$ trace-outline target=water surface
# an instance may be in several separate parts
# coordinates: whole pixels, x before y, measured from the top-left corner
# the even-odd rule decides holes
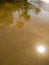
[[[42,8],[38,7],[33,4],[29,3],[22,3],[16,2],[18,3],[5,3],[1,5],[0,6],[0,65],[49,65],[49,12],[45,10]],[[42,45],[46,46],[47,51],[43,54],[42,55],[37,52],[36,49],[36,45]]]

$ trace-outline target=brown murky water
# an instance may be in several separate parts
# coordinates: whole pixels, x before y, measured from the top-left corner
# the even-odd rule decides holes
[[[7,3],[2,4],[4,5],[0,5],[0,65],[49,65],[49,12],[45,10],[44,10],[41,8],[37,7],[33,4],[27,3],[28,4],[24,3],[23,4],[21,3],[14,3],[16,4],[9,3],[11,4]],[[37,46],[39,45],[44,45],[46,48],[46,52],[41,54],[37,52],[36,47]]]

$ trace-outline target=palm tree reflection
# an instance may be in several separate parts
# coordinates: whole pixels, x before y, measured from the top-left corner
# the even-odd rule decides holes
[[[35,8],[34,10],[36,14],[39,14],[41,10],[40,8]]]
[[[26,20],[29,20],[30,19],[30,15],[28,14],[29,8],[27,3],[27,5],[25,4],[23,9],[22,10],[21,16]]]
[[[19,19],[17,23],[17,26],[20,28],[22,28],[24,24],[24,23],[25,22],[21,21],[20,10],[18,11]]]
[[[29,13],[28,13],[30,10],[34,10],[35,14],[37,14],[40,13],[41,9],[35,6],[34,4],[31,4],[26,2],[26,3],[23,2],[23,3],[18,2],[18,3],[15,3],[14,5],[13,4],[10,5],[10,3],[6,3],[5,6],[3,6],[3,8],[1,9],[1,13],[0,13],[0,23],[4,23],[7,26],[7,25],[10,25],[13,22],[13,18],[12,18],[12,11],[18,11],[18,16],[19,16],[19,19],[17,23],[17,25],[18,27],[23,27],[24,24],[24,20],[27,21],[30,20],[31,17],[31,15],[29,15]],[[22,20],[22,16],[24,18],[24,20]],[[0,8],[1,8],[1,7]],[[17,16],[17,15],[16,15]]]
[[[37,8],[34,4],[26,3],[28,4],[24,3],[21,9],[22,11],[21,15],[18,16],[25,18],[23,19],[27,21],[31,18],[31,14],[30,16],[28,12],[31,10],[35,10],[34,11],[36,15],[40,13],[41,10],[38,6]]]
[[[19,21],[17,23],[18,28],[19,27],[23,27],[24,23],[24,20],[28,20],[27,21],[30,19],[30,15],[28,13],[28,3],[26,4],[25,2],[21,8],[19,9],[22,9],[18,11],[19,15]],[[21,19],[22,21],[21,17],[25,18],[24,19],[22,22]],[[21,13],[19,12],[22,11]]]

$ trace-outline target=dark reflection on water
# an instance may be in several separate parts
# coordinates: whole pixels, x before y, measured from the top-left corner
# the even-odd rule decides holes
[[[38,7],[34,4],[28,3],[18,3],[20,2],[14,3],[6,3],[8,2],[5,3],[1,5],[0,6],[0,65],[49,65],[49,12],[44,10],[43,9]],[[41,55],[40,53],[39,55],[35,48],[37,44],[45,45],[47,50],[46,53]]]

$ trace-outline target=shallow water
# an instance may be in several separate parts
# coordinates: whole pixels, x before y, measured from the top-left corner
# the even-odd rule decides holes
[[[23,4],[18,2],[14,4],[10,3],[9,5],[9,3],[5,3],[2,5],[0,5],[0,65],[49,65],[49,12],[47,11],[42,8],[37,7],[33,4],[27,3],[28,4],[24,3]],[[45,52],[41,54],[37,51],[36,46],[38,46],[41,45],[45,46],[46,51]]]

